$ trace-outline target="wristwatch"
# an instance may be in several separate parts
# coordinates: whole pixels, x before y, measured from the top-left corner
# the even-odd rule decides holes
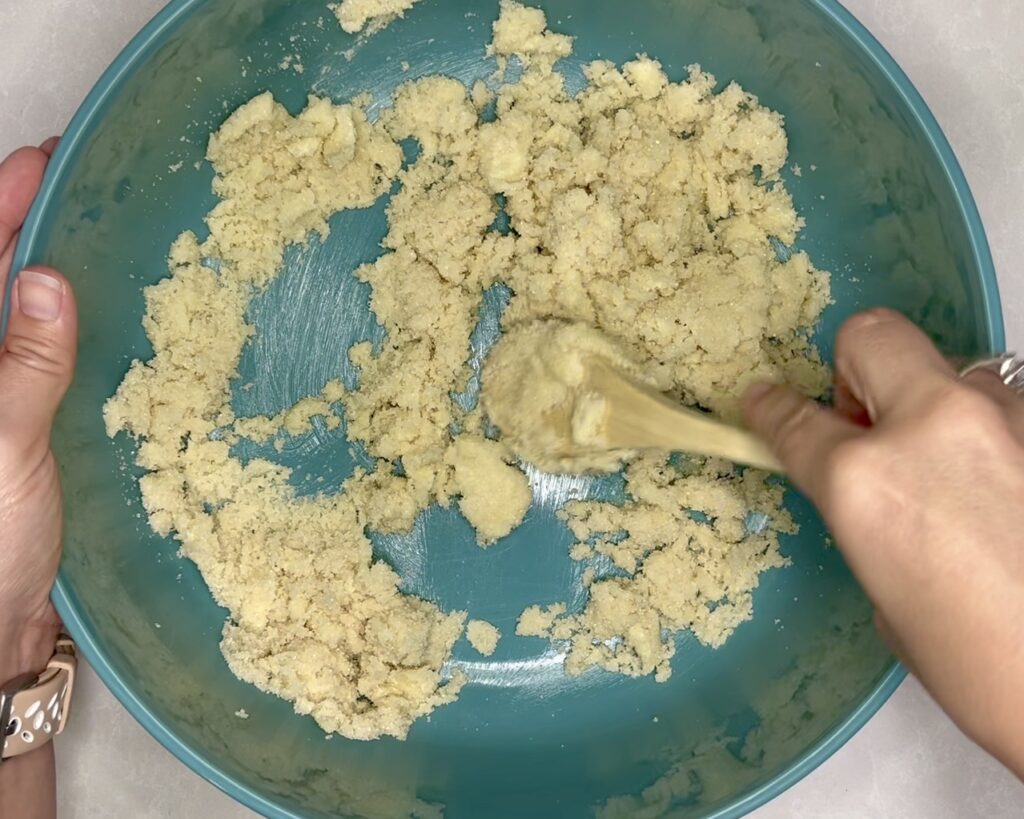
[[[43,673],[21,675],[0,687],[0,728],[3,738],[3,748],[0,754],[0,763],[43,746],[63,731],[67,721],[77,667],[76,648],[69,636],[61,635],[57,642],[55,651]]]

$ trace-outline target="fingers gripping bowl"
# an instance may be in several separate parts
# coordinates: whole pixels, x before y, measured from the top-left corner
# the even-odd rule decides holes
[[[68,497],[69,537],[56,599],[63,615],[107,683],[157,737],[202,774],[268,815],[589,815],[742,812],[789,784],[830,753],[878,707],[901,676],[870,631],[870,611],[808,506],[790,492],[785,503],[801,529],[780,542],[792,565],[766,571],[754,595],[754,616],[716,650],[681,632],[666,683],[596,671],[567,677],[557,647],[514,634],[517,615],[530,603],[583,605],[582,566],[567,555],[573,540],[555,510],[593,484],[531,475],[534,504],[520,527],[484,551],[458,511],[430,507],[409,533],[375,537],[373,550],[399,573],[403,591],[498,626],[502,638],[487,659],[457,642],[452,661],[470,680],[455,701],[413,725],[407,739],[365,743],[325,736],[311,719],[231,676],[218,647],[225,618],[193,563],[178,556],[178,541],[153,534],[140,504],[133,443],[106,437],[101,410],[134,359],[148,360],[153,352],[141,327],[144,287],[166,277],[166,252],[181,231],[204,232],[202,216],[215,206],[206,139],[239,106],[267,89],[292,112],[301,111],[311,90],[341,102],[369,89],[372,120],[401,83],[420,75],[447,74],[469,85],[495,71],[485,52],[496,5],[427,0],[370,39],[348,38],[318,4],[222,2],[173,4],[136,40],[89,98],[68,133],[19,247],[18,265],[41,261],[66,269],[79,290],[83,320],[81,371],[55,432]],[[993,273],[976,211],[948,148],[914,91],[875,43],[835,4],[714,2],[630,4],[626,26],[621,3],[544,3],[553,28],[576,35],[573,53],[560,68],[580,87],[582,64],[599,57],[621,63],[647,51],[678,81],[693,62],[726,81],[734,79],[785,117],[791,155],[781,176],[807,226],[796,245],[831,274],[832,300],[815,335],[824,354],[841,318],[864,305],[889,303],[922,322],[951,353],[971,355],[1003,344]],[[281,274],[249,307],[247,319],[258,331],[242,353],[233,401],[249,415],[272,414],[324,388],[353,344],[374,333],[368,293],[352,272],[378,257],[387,226],[384,200],[332,216],[329,237],[286,250]],[[316,425],[274,453],[300,494],[315,495],[321,483],[340,484],[354,468],[343,432]],[[600,491],[618,491],[609,477]]]

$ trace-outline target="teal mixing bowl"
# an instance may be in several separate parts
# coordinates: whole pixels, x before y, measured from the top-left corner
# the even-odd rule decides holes
[[[364,42],[342,33],[322,0],[175,0],[136,38],[92,92],[65,135],[18,246],[16,264],[45,263],[64,269],[77,287],[82,316],[80,371],[54,431],[67,494],[68,532],[55,602],[86,657],[130,712],[177,757],[229,794],[268,816],[446,816],[451,818],[741,815],[795,782],[832,753],[872,715],[904,676],[870,629],[870,608],[809,505],[793,491],[787,501],[803,527],[783,544],[794,565],[766,573],[755,596],[755,614],[721,650],[710,650],[681,634],[670,681],[632,680],[596,671],[570,680],[542,641],[513,636],[515,618],[526,604],[579,598],[579,571],[566,554],[570,537],[549,506],[538,505],[509,541],[483,552],[455,511],[430,510],[409,538],[379,539],[377,550],[402,573],[408,590],[495,623],[507,636],[486,663],[460,642],[454,656],[473,680],[458,701],[415,725],[407,741],[327,741],[311,719],[232,677],[217,647],[226,612],[215,605],[195,567],[178,556],[176,543],[152,534],[140,506],[131,440],[106,438],[100,412],[133,358],[151,355],[141,328],[143,287],[164,277],[168,246],[184,228],[203,233],[203,216],[213,205],[211,168],[203,162],[206,139],[233,108],[267,88],[294,111],[311,91],[342,99],[369,88],[380,107],[399,83],[422,74],[442,72],[470,82],[493,71],[484,53],[496,0],[425,0],[402,20]],[[834,299],[817,333],[825,355],[842,318],[867,305],[890,304],[919,320],[950,354],[971,355],[1002,347],[1003,335],[992,263],[975,206],[948,144],[910,82],[866,31],[833,0],[545,0],[552,27],[576,35],[576,51],[564,69],[579,84],[581,64],[598,56],[622,62],[643,51],[659,58],[675,80],[696,61],[725,81],[736,80],[786,117],[793,152],[786,182],[808,224],[799,245],[833,275]],[[288,259],[284,273],[252,309],[259,334],[243,356],[241,384],[256,377],[257,389],[235,396],[240,413],[273,412],[320,388],[368,320],[365,289],[348,272],[375,256],[386,226],[381,204],[335,217],[332,238]],[[319,428],[282,456],[310,492],[321,474],[334,481],[348,468],[343,439]]]

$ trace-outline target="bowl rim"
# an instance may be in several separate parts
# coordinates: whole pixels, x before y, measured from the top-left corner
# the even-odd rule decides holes
[[[981,273],[982,297],[990,345],[997,353],[1005,349],[1005,330],[994,264],[983,223],[963,171],[938,122],[911,80],[875,36],[837,0],[806,0],[841,29],[891,83],[915,119],[947,175],[968,230],[972,254]],[[137,693],[132,683],[113,669],[76,608],[62,567],[51,595],[55,607],[86,660],[117,699],[154,739],[193,771],[242,804],[272,819],[302,819],[301,815],[274,803],[240,780],[220,770],[202,749],[193,746],[157,717]],[[141,55],[168,30],[204,0],[171,0],[125,47],[93,87],[70,122],[48,166],[44,181],[23,227],[14,256],[12,270],[21,270],[30,264],[43,216],[55,192],[56,182],[99,108],[130,72]],[[735,819],[770,801],[809,774],[842,747],[877,712],[905,679],[907,671],[894,659],[869,694],[831,731],[797,757],[781,773],[706,816],[716,819]],[[1,299],[0,334],[5,330],[9,299]]]

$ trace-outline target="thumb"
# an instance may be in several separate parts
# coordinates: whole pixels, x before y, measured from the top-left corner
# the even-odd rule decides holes
[[[794,484],[822,510],[827,500],[826,491],[830,483],[828,471],[835,462],[834,455],[841,445],[864,434],[862,429],[828,409],[807,398],[789,387],[766,384],[754,384],[743,398],[743,411],[747,424],[760,437],[766,441],[785,469]]]
[[[11,306],[7,329],[0,352],[0,433],[10,437],[26,448],[48,440],[54,415],[71,381],[74,370],[77,344],[77,310],[72,290],[65,277],[50,268],[37,267],[20,272],[11,288]]]

